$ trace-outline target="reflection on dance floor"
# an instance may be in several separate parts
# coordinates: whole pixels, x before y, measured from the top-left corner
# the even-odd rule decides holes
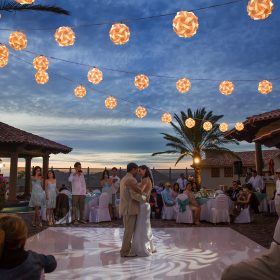
[[[173,279],[176,275],[176,279],[220,279],[221,274],[225,267],[232,263],[238,262],[243,259],[253,258],[259,255],[264,249],[254,242],[229,228],[200,228],[175,228],[153,229],[155,242],[157,249],[157,253],[152,256],[143,258],[120,258],[119,251],[121,244],[123,230],[118,228],[50,228],[29,239],[27,245],[28,248],[42,253],[55,255],[58,262],[58,267],[54,273],[46,275],[46,279],[147,279]]]

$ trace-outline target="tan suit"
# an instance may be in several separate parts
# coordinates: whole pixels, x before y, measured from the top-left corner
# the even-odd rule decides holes
[[[124,229],[124,233],[122,247],[120,253],[122,257],[129,255],[132,241],[135,229],[136,222],[137,216],[140,210],[140,204],[139,202],[144,200],[141,195],[141,190],[137,186],[137,182],[131,173],[127,173],[122,179],[120,183],[120,203],[119,208],[120,216],[123,216]]]

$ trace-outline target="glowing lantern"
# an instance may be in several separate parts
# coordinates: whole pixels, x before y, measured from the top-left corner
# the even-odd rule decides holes
[[[208,121],[207,121],[203,123],[203,129],[206,131],[210,131],[212,128],[212,123]]]
[[[103,77],[103,75],[102,71],[97,68],[93,68],[88,71],[88,81],[96,85],[100,83],[102,81]]]
[[[49,81],[49,77],[47,72],[43,71],[38,71],[35,75],[35,79],[38,84],[45,84]]]
[[[224,82],[220,83],[219,89],[222,94],[226,95],[230,95],[234,90],[234,84],[230,81],[222,81]]]
[[[121,45],[126,44],[129,40],[130,36],[130,32],[128,26],[124,24],[120,23],[117,23],[113,24],[109,32],[109,35],[111,40],[114,44]]]
[[[272,12],[273,8],[273,4],[272,0],[249,0],[247,7],[247,11],[249,16],[254,20],[263,20],[270,16]]]
[[[199,25],[198,23],[198,19],[193,12],[181,11],[179,12],[177,12],[177,13],[173,20],[173,29],[176,34],[180,37],[189,38],[195,35],[197,31]]]
[[[82,98],[86,95],[87,91],[86,93],[86,88],[81,85],[80,85],[76,87],[74,91],[75,96],[81,98]]]
[[[34,2],[34,0],[16,0],[16,2],[23,5],[26,4],[33,4]]]
[[[49,63],[47,58],[44,56],[36,56],[33,61],[33,65],[36,70],[39,71],[46,71],[48,68]]]
[[[172,122],[172,116],[168,113],[167,112],[163,114],[161,119],[163,123],[166,123],[167,124]]]
[[[57,41],[58,45],[63,47],[66,46],[70,46],[74,44],[75,42],[75,34],[73,30],[69,27],[63,26],[64,27],[59,27],[56,31],[54,36],[56,41]]]
[[[139,118],[143,118],[147,115],[147,111],[143,106],[139,106],[139,108],[138,106],[135,112],[136,116]]]
[[[235,125],[235,129],[238,131],[242,131],[244,128],[244,124],[241,122],[237,122]]]
[[[227,131],[229,126],[228,125],[227,123],[221,123],[219,126],[219,130],[222,132],[226,132]]]
[[[17,32],[12,32],[9,37],[9,43],[12,48],[16,50],[22,50],[26,48],[27,46],[27,39],[25,34],[21,32],[15,31]]]
[[[272,90],[272,83],[266,80],[264,80],[259,83],[258,90],[260,93],[265,95],[271,92]]]
[[[195,125],[196,124],[194,119],[191,118],[187,118],[185,122],[186,127],[191,128],[193,128]]]
[[[8,64],[9,50],[5,45],[1,44],[0,45],[0,68],[2,68],[6,66]]]
[[[105,102],[105,106],[107,109],[111,109],[111,110],[115,108],[117,105],[117,101],[115,97],[111,96],[110,96],[106,98]]]
[[[191,84],[189,80],[185,78],[181,79],[179,79],[176,83],[176,87],[179,92],[181,93],[185,93],[189,91],[191,87]]]
[[[136,88],[140,90],[142,90],[146,89],[149,85],[149,79],[146,75],[140,74],[135,77],[135,79],[134,83]]]

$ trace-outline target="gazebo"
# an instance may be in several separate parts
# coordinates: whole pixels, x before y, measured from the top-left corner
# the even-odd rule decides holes
[[[243,122],[244,128],[241,132],[234,129],[225,134],[225,138],[233,138],[239,141],[246,141],[250,143],[255,142],[256,160],[256,168],[258,173],[261,174],[263,165],[262,152],[262,145],[269,147],[276,147],[280,149],[280,109],[276,110],[249,117]]]
[[[36,135],[32,134],[0,122],[0,157],[10,158],[10,169],[9,192],[9,201],[16,201],[17,181],[18,158],[25,158],[25,194],[30,194],[31,172],[31,162],[32,158],[37,157],[43,157],[43,175],[46,176],[49,166],[49,158],[50,154],[55,154],[62,153],[66,154],[72,151],[72,148],[66,146]]]

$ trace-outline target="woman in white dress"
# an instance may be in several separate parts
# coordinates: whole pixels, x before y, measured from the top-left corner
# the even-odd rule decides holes
[[[152,174],[148,167],[144,165],[139,167],[139,174],[142,179],[140,186],[143,193],[147,198],[146,202],[140,203],[140,212],[137,218],[136,226],[132,244],[132,252],[141,257],[149,256],[156,251],[155,247],[153,243],[153,237],[150,220],[150,216],[151,210],[149,202],[151,192],[153,184]]]

